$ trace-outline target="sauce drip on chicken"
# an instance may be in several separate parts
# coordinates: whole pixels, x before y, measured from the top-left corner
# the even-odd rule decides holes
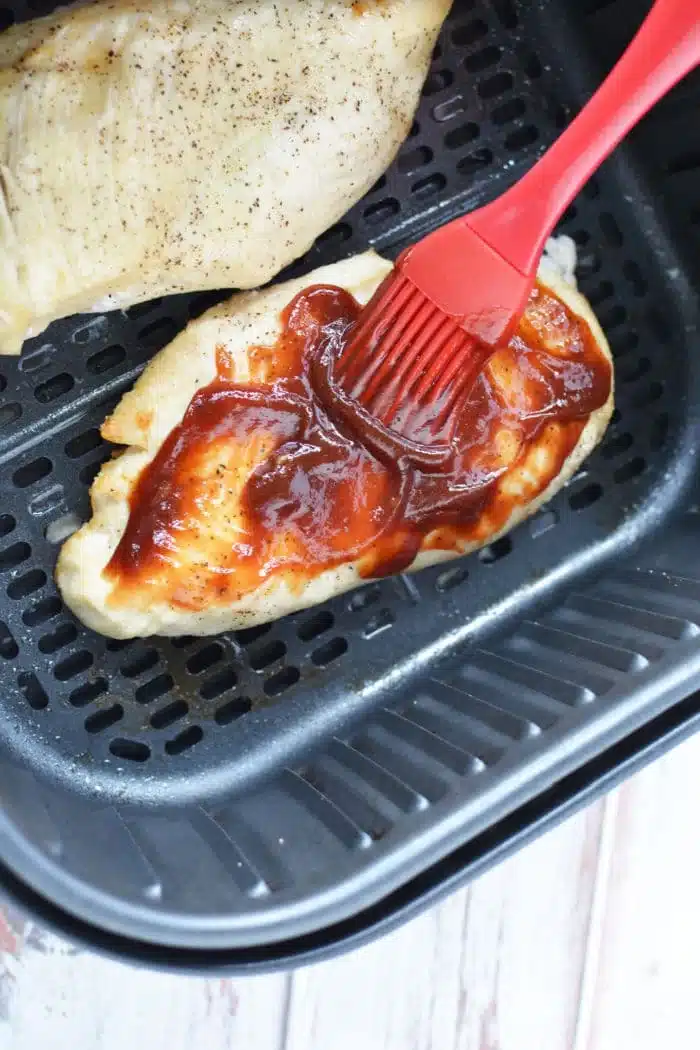
[[[297,295],[282,313],[282,332],[273,347],[253,347],[248,352],[252,380],[237,383],[231,360],[223,347],[217,351],[218,378],[195,394],[180,424],[174,428],[132,489],[128,524],[105,573],[115,582],[112,601],[133,587],[191,610],[242,599],[272,577],[283,577],[293,591],[321,573],[355,561],[362,577],[377,577],[407,569],[421,550],[459,551],[466,544],[484,540],[506,526],[514,513],[546,489],[575,447],[591,413],[605,404],[611,390],[611,368],[588,326],[549,290],[537,285],[515,335],[488,360],[463,403],[448,455],[436,469],[420,463],[391,443],[388,451],[362,432],[361,418],[350,425],[332,395],[332,385],[318,379],[341,353],[362,308],[348,291],[318,284]]]

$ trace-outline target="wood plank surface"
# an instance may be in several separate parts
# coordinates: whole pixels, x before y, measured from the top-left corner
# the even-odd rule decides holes
[[[569,1045],[575,1029],[602,810],[600,804],[562,826],[399,931],[358,952],[296,973],[293,978],[286,1050],[429,1050],[560,1050]]]
[[[695,812],[700,782],[700,736],[684,744],[599,803],[564,824],[407,926],[359,951],[291,974],[232,980],[183,978],[138,970],[77,950],[16,916],[0,916],[0,1050],[239,1050],[645,1050],[697,1044],[695,979],[700,970],[700,912],[697,889],[700,879],[700,848]]]
[[[699,996],[700,962],[700,834],[699,830],[700,772],[700,737],[694,737],[622,786],[614,797],[614,832],[609,862],[605,867],[604,907],[601,919],[600,948],[592,1005],[589,1038],[581,1050],[641,1050],[700,1046]]]

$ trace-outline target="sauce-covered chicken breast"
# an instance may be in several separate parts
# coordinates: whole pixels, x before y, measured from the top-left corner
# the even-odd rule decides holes
[[[613,374],[607,342],[585,299],[553,270],[544,268],[515,336],[491,357],[461,407],[449,463],[432,472],[406,458],[387,459],[348,429],[320,393],[316,379],[319,355],[338,354],[360,310],[392,267],[372,251],[263,292],[240,293],[194,322],[154,360],[102,428],[103,437],[128,448],[103,467],[92,488],[93,518],[64,544],[56,575],[66,602],[88,626],[113,637],[215,633],[254,625],[324,600],[377,576],[418,568],[465,553],[491,542],[534,511],[569,479],[603,434],[613,408]]]
[[[264,283],[301,254],[360,198],[386,169],[410,127],[437,34],[451,0],[100,0],[58,10],[54,15],[10,28],[0,35],[0,353],[19,353],[23,340],[63,315],[122,306],[171,293],[225,287],[250,288]]]

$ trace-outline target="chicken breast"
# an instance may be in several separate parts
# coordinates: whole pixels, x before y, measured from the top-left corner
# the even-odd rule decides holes
[[[10,28],[0,35],[0,353],[19,353],[23,340],[59,317],[78,312],[109,309],[176,292],[261,285],[302,254],[370,188],[391,161],[410,126],[438,32],[451,0],[101,0],[59,10],[52,16]]]
[[[114,637],[216,633],[255,625],[322,601],[387,572],[430,565],[488,544],[533,512],[567,482],[603,435],[613,408],[613,379],[609,347],[588,303],[557,270],[543,264],[539,284],[514,339],[492,357],[463,410],[465,426],[450,478],[413,474],[411,493],[394,478],[395,464],[380,462],[368,449],[334,429],[299,378],[306,366],[317,304],[365,304],[393,266],[370,251],[263,292],[240,293],[196,320],[154,359],[102,428],[103,437],[128,448],[102,468],[91,490],[93,518],[66,542],[58,559],[57,580],[66,603],[91,628]],[[329,338],[343,329],[335,314],[323,330]]]

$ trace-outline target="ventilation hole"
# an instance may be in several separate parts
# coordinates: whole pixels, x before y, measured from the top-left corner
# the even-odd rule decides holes
[[[471,175],[488,166],[493,162],[493,152],[487,148],[480,148],[460,160],[457,165],[458,172],[462,175]]]
[[[534,516],[530,521],[530,532],[532,537],[536,539],[557,525],[559,521],[559,517],[556,511],[552,510],[545,510]]]
[[[264,624],[241,630],[235,632],[235,638],[241,645],[246,646],[251,644],[269,632],[272,626],[271,624]]]
[[[464,67],[467,72],[471,74],[481,73],[492,66],[497,64],[501,60],[502,51],[500,47],[494,45],[490,45],[475,53],[467,56],[464,60]]]
[[[583,510],[597,502],[603,495],[603,489],[601,485],[597,483],[591,483],[569,495],[569,505],[573,511]]]
[[[647,312],[647,322],[655,338],[663,344],[668,344],[672,341],[673,331],[665,315],[655,308],[651,307]]]
[[[159,349],[174,338],[178,330],[177,326],[171,318],[161,318],[146,326],[138,333],[138,339],[144,346],[154,349]]]
[[[163,302],[163,298],[157,298],[152,300],[137,304],[131,307],[127,310],[127,314],[130,319],[140,319],[157,309]]]
[[[341,222],[336,224],[319,236],[316,241],[317,246],[329,248],[333,248],[345,243],[351,239],[352,235],[352,227],[346,222]]]
[[[187,309],[189,317],[194,319],[199,316],[212,307],[219,304],[226,298],[228,293],[217,290],[194,294],[188,301]]]
[[[348,643],[346,639],[342,637],[337,637],[332,639],[312,652],[311,656],[311,660],[316,666],[325,667],[331,664],[343,655],[348,650]]]
[[[578,209],[575,203],[571,203],[566,209],[560,221],[563,224],[567,224],[575,220],[578,215]]]
[[[15,640],[7,625],[2,621],[0,621],[0,658],[7,660],[13,659],[19,654],[19,649]]]
[[[18,675],[18,685],[30,707],[34,710],[43,710],[47,708],[49,703],[48,696],[34,673],[28,672],[23,672]]]
[[[268,679],[264,685],[264,691],[266,695],[271,697],[280,695],[299,681],[300,677],[300,671],[295,667],[290,666],[285,668]]]
[[[463,566],[458,566],[441,573],[437,578],[436,583],[436,588],[441,594],[452,590],[466,582],[469,577],[469,572],[467,568]]]
[[[74,385],[74,378],[68,373],[62,373],[53,377],[39,385],[35,388],[34,393],[36,398],[40,403],[45,404],[52,402],[70,391]]]
[[[382,609],[370,618],[362,631],[364,638],[369,639],[386,630],[393,626],[395,619],[393,612],[389,609]]]
[[[217,643],[213,643],[195,653],[187,660],[186,665],[187,670],[193,674],[199,674],[207,670],[222,659],[224,654],[223,647]]]
[[[634,261],[628,260],[623,265],[623,272],[629,283],[634,294],[638,297],[642,297],[648,292],[648,285],[638,264]]]
[[[423,89],[423,97],[428,97],[448,88],[453,83],[454,77],[453,73],[448,69],[431,71],[426,80]]]
[[[57,596],[52,596],[44,599],[28,608],[23,614],[22,619],[27,626],[33,627],[43,623],[60,613],[63,607],[61,600]]]
[[[69,695],[69,702],[76,707],[82,707],[86,706],[108,691],[108,683],[105,678],[101,677],[89,682],[88,682],[72,690]]]
[[[31,547],[25,542],[18,542],[5,549],[0,552],[0,572],[4,572],[15,568],[30,557],[31,553]]]
[[[620,383],[628,383],[635,382],[644,376],[651,370],[652,364],[651,360],[646,357],[640,357],[636,359],[631,359],[625,364],[618,364],[616,372],[616,377]]]
[[[654,420],[650,429],[649,442],[653,448],[661,448],[666,442],[668,437],[670,426],[670,419],[667,413],[662,413]]]
[[[368,194],[374,194],[382,190],[386,187],[387,183],[387,179],[386,175],[381,175],[373,185],[368,192]]]
[[[47,457],[40,457],[15,471],[12,479],[15,486],[22,489],[31,486],[49,475],[52,470],[52,463]]]
[[[24,354],[20,359],[18,367],[23,372],[30,374],[36,373],[50,366],[55,352],[56,348],[50,344],[44,344],[34,350]]]
[[[512,30],[518,26],[518,15],[513,0],[491,0],[492,6],[501,24],[507,29]]]
[[[416,120],[414,120],[409,132],[408,139],[417,137],[420,133],[421,129],[419,122]]]
[[[62,484],[53,484],[49,488],[42,491],[28,502],[28,509],[32,515],[41,516],[50,512],[59,507],[63,500],[64,491]]]
[[[369,585],[353,594],[349,601],[348,606],[351,612],[356,612],[361,611],[376,603],[381,598],[381,590],[379,586],[375,585]]]
[[[596,287],[587,289],[587,297],[592,305],[596,307],[614,295],[615,291],[613,284],[609,281],[602,281]]]
[[[106,643],[106,649],[111,652],[118,652],[123,650],[134,644],[135,639],[109,639]]]
[[[334,623],[334,616],[329,610],[321,610],[302,622],[297,628],[297,634],[300,640],[304,642],[309,642],[322,634],[331,628]]]
[[[464,25],[456,27],[451,34],[452,43],[459,47],[466,47],[471,46],[476,43],[484,37],[488,35],[488,25],[481,19],[475,19]]]
[[[527,108],[525,101],[519,97],[515,97],[501,104],[494,109],[491,114],[491,120],[497,126],[501,126],[523,117],[526,112]]]
[[[571,235],[579,248],[587,245],[591,238],[590,232],[584,229],[580,229],[572,232]]]
[[[600,195],[601,191],[599,182],[596,176],[592,176],[588,181],[583,188],[582,192],[585,197],[590,200],[596,200]]]
[[[95,712],[86,718],[84,722],[84,726],[87,732],[93,734],[101,732],[114,725],[122,719],[124,714],[124,710],[121,704],[115,704],[109,708]]]
[[[645,470],[647,465],[645,460],[641,457],[637,456],[617,469],[614,473],[614,481],[619,484],[623,484],[632,480],[640,476]]]
[[[372,225],[379,225],[387,221],[395,216],[399,213],[400,207],[399,202],[393,198],[387,198],[368,207],[364,213],[364,217],[367,222]]]
[[[578,253],[577,273],[582,280],[589,278],[600,272],[602,265],[600,255],[591,250]]]
[[[173,756],[180,754],[194,746],[202,740],[204,735],[203,730],[198,726],[192,726],[183,731],[171,740],[166,742],[165,746],[165,750],[168,755]]]
[[[204,681],[200,687],[199,692],[203,700],[213,700],[234,688],[237,683],[237,675],[235,671],[232,667],[227,667]]]
[[[11,26],[15,21],[15,16],[12,10],[3,7],[0,11],[0,31],[3,31]]]
[[[615,408],[611,416],[610,423],[611,426],[614,426],[620,423],[622,417],[619,408]]]
[[[86,344],[100,338],[105,334],[108,324],[107,318],[103,315],[95,317],[82,327],[74,332],[71,339],[76,343],[81,344]]]
[[[522,68],[527,77],[531,80],[535,80],[542,76],[543,70],[542,64],[536,54],[529,49],[522,45],[516,47],[516,52]]]
[[[80,470],[79,475],[80,481],[86,486],[91,486],[101,469],[104,461],[103,457],[93,463],[88,464]]]
[[[54,676],[60,681],[66,681],[87,670],[91,667],[94,661],[93,654],[86,650],[81,650],[62,661],[54,667]]]
[[[170,639],[170,644],[177,649],[185,649],[199,639],[192,636],[182,636]]]
[[[600,314],[599,319],[602,326],[607,332],[618,326],[624,324],[627,320],[628,315],[625,307],[620,304],[617,304],[605,312]]]
[[[463,113],[465,109],[463,95],[457,95],[452,98],[436,105],[433,109],[432,113],[436,122],[441,123],[448,121]]]
[[[22,408],[19,403],[14,402],[0,406],[0,428],[11,425],[17,421],[22,415]]]
[[[505,137],[504,144],[506,149],[515,152],[526,148],[536,142],[539,137],[539,133],[537,129],[534,125],[527,125],[511,132]]]
[[[249,697],[242,696],[235,697],[216,709],[214,717],[217,724],[224,726],[229,724],[248,712],[252,709],[252,703]]]
[[[401,155],[398,157],[398,169],[404,174],[412,174],[432,161],[433,157],[433,150],[426,146],[421,146]]]
[[[613,459],[624,453],[630,449],[634,442],[634,438],[632,434],[626,432],[617,436],[605,444],[601,450],[601,454],[603,458],[608,460]]]
[[[75,533],[82,525],[81,519],[74,512],[67,512],[48,523],[44,530],[44,535],[48,543],[55,545],[63,543],[67,538]],[[56,490],[51,494],[50,507],[46,507],[47,500],[43,497],[41,501],[45,511],[52,510],[60,504],[63,494],[63,486],[56,486]],[[31,503],[36,504],[36,500]]]
[[[612,215],[607,212],[602,212],[599,218],[599,223],[601,231],[608,242],[611,246],[618,248],[622,245],[623,241],[622,234],[616,221]]]
[[[484,564],[489,565],[501,560],[512,552],[513,546],[511,537],[505,536],[479,551],[479,560]]]
[[[620,358],[631,351],[637,349],[639,345],[639,336],[637,332],[633,330],[628,330],[611,333],[609,342],[615,358]]]
[[[128,663],[122,666],[121,672],[124,677],[130,678],[134,678],[142,674],[156,666],[159,662],[160,658],[159,653],[153,649],[149,649],[132,658]]]
[[[126,349],[118,345],[113,345],[102,350],[88,357],[86,364],[87,369],[93,374],[98,375],[115,368],[122,364],[126,357]]]
[[[671,175],[682,174],[691,171],[696,171],[700,166],[700,150],[695,149],[682,153],[668,163],[666,167],[667,172]]]
[[[286,645],[280,640],[274,640],[255,652],[250,654],[249,659],[251,666],[254,670],[261,670],[270,666],[284,657],[286,653]]]
[[[78,636],[78,628],[72,623],[64,623],[50,633],[42,636],[38,643],[38,647],[41,652],[45,654],[51,654],[57,652],[58,650],[75,641]]]
[[[5,376],[1,373],[0,374],[0,393],[4,391],[6,389],[7,385],[7,380]]]
[[[103,442],[99,431],[96,427],[91,429],[81,434],[67,442],[65,446],[65,452],[71,458],[79,458],[101,446]]]
[[[142,742],[135,741],[124,738],[117,738],[110,742],[109,749],[111,754],[117,757],[128,761],[143,762],[147,761],[151,755],[151,750],[149,746]]]
[[[170,691],[174,685],[174,680],[170,674],[161,674],[140,686],[135,690],[134,697],[137,702],[141,704],[147,704]]]
[[[513,77],[511,73],[503,71],[496,74],[480,83],[477,88],[478,93],[482,99],[489,100],[504,94],[513,89]]]
[[[5,514],[0,516],[0,538],[8,535],[13,531],[16,526],[16,519],[11,515]]]
[[[159,730],[170,726],[189,713],[189,709],[187,704],[184,700],[180,699],[155,712],[150,719],[150,724],[153,729]]]
[[[634,396],[632,400],[632,404],[634,408],[644,408],[658,400],[663,396],[663,385],[657,381],[652,383]]]
[[[42,570],[34,569],[10,583],[7,588],[7,593],[10,598],[14,600],[19,600],[35,592],[44,586],[47,581],[47,574]],[[31,552],[27,544],[23,544],[27,552],[14,564],[18,564],[27,558]],[[0,552],[0,572],[3,568],[3,552]]]
[[[479,137],[480,131],[479,126],[473,122],[468,122],[452,130],[445,135],[444,144],[449,149],[458,149],[462,148]]]
[[[411,194],[420,200],[424,200],[435,195],[443,190],[447,184],[447,178],[438,172],[415,183],[411,187]]]

